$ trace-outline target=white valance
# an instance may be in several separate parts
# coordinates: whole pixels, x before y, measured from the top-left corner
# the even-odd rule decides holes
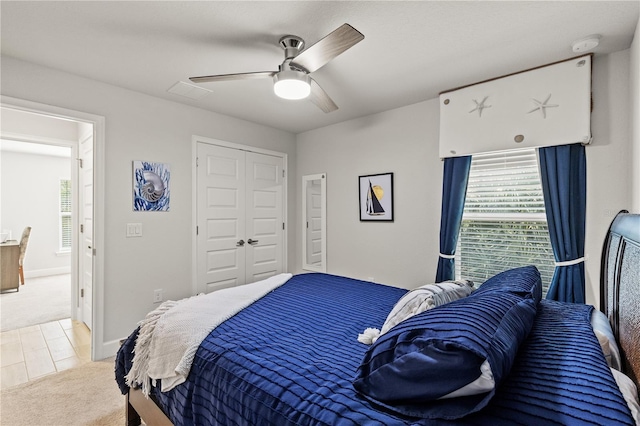
[[[518,148],[562,145],[574,143],[589,143],[591,139],[590,121],[591,105],[591,55],[583,56],[442,93],[440,97],[440,146],[439,153],[441,158],[467,155],[483,152],[492,152]]]

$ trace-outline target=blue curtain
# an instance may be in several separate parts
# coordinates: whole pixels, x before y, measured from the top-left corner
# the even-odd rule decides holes
[[[585,148],[580,144],[539,148],[540,167],[546,214],[556,265],[553,277],[546,298],[554,300],[581,303],[585,303],[584,243],[585,237],[586,187],[586,159]]]
[[[469,172],[471,161],[471,156],[462,156],[464,157],[446,158],[444,162],[443,189],[442,198],[440,234],[440,256],[438,262],[436,277],[436,282],[441,282],[447,280],[455,279],[455,259],[441,256],[453,256],[455,253],[461,222],[466,195]]]

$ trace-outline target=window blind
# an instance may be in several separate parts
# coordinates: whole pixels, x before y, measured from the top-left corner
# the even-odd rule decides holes
[[[522,150],[473,155],[472,159],[463,216],[456,254],[456,271],[458,278],[470,279],[477,283],[481,283],[498,273],[511,268],[533,264],[538,268],[542,276],[543,290],[545,295],[554,272],[554,258],[547,226],[543,196],[538,167],[537,152],[533,149]]]
[[[60,179],[60,248],[63,250],[71,249],[71,236],[72,232],[71,207],[72,202],[71,191],[71,180]]]
[[[61,248],[66,249],[71,249],[71,215],[66,215],[61,217],[61,237],[62,235],[61,242]]]

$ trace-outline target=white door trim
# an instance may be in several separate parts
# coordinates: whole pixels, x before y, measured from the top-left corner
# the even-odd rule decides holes
[[[105,205],[104,201],[105,191],[105,117],[55,106],[25,100],[6,96],[0,94],[0,106],[65,119],[90,123],[94,125],[94,239],[93,246],[96,251],[94,262],[94,283],[92,317],[93,329],[91,335],[91,360],[99,360],[111,355],[113,350],[104,348],[108,342],[104,342],[104,229]],[[79,229],[75,225],[74,233]],[[78,240],[74,236],[74,241]]]
[[[197,143],[204,143],[214,145],[278,157],[283,159],[285,174],[283,181],[283,220],[285,227],[283,234],[283,271],[288,271],[288,250],[287,246],[289,225],[287,213],[288,213],[288,198],[287,194],[289,173],[288,172],[288,154],[284,153],[241,144],[195,135],[192,135],[192,142],[192,229],[192,293],[196,295],[197,289],[197,237],[196,233],[197,221]]]

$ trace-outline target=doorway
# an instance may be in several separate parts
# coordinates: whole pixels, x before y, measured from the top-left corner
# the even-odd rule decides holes
[[[3,128],[1,145],[3,156],[3,187],[2,228],[11,231],[19,241],[21,230],[28,226],[33,229],[27,245],[29,256],[25,255],[24,266],[25,278],[31,278],[59,276],[58,282],[64,280],[68,281],[69,304],[66,317],[85,323],[91,329],[91,313],[92,265],[85,262],[82,249],[88,236],[89,241],[87,247],[91,245],[92,193],[86,193],[85,188],[92,188],[91,160],[93,140],[93,127],[88,124],[34,113],[2,108]],[[47,305],[34,307],[33,311],[47,310]],[[34,315],[34,321],[41,317]],[[88,176],[84,169],[90,170]],[[85,299],[89,299],[88,308]],[[63,318],[49,318],[55,320]]]

